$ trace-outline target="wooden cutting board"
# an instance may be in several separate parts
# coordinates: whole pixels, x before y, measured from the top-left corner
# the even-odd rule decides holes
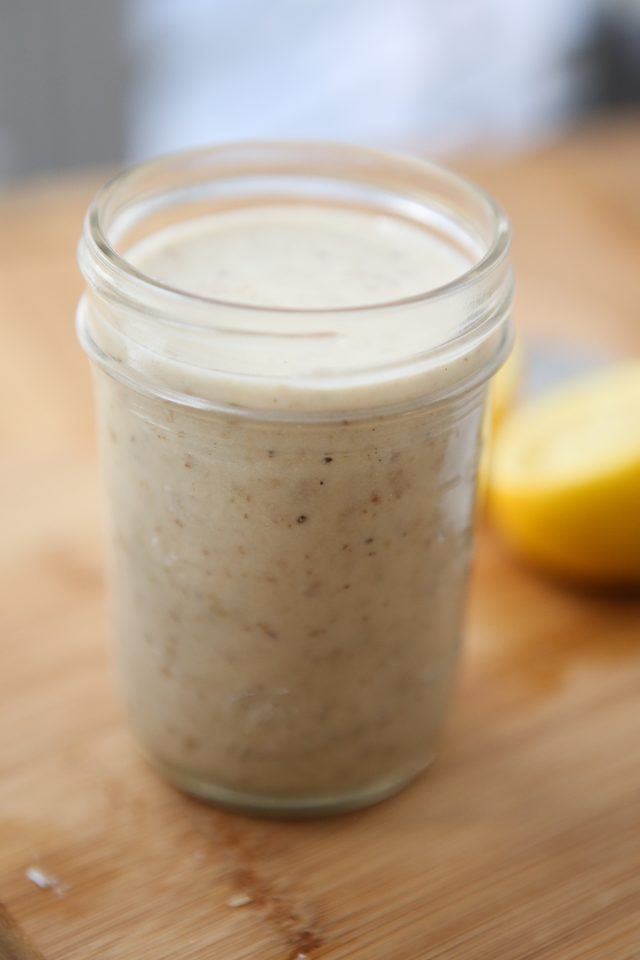
[[[0,201],[0,386],[1,490],[0,584],[0,960],[43,956],[47,960],[442,960],[630,960],[640,958],[640,604],[637,599],[580,593],[546,581],[513,561],[485,529],[480,538],[465,650],[454,709],[436,765],[410,789],[374,809],[323,822],[289,823],[254,821],[199,805],[163,784],[138,757],[111,688],[106,655],[98,478],[94,461],[88,375],[70,326],[80,286],[72,256],[89,188],[77,183],[55,183],[17,191]],[[640,353],[638,242],[640,235],[640,135],[629,124],[594,129],[530,157],[497,165],[467,165],[503,202],[514,218],[520,283],[518,317],[525,331]]]

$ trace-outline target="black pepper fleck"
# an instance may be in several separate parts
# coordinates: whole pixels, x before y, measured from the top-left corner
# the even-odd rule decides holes
[[[327,464],[332,462],[333,460],[334,459],[330,456],[325,456],[324,458],[324,462],[327,463]]]
[[[297,518],[297,522],[298,524],[302,524],[306,522],[308,518],[306,517],[308,516],[300,514]]]

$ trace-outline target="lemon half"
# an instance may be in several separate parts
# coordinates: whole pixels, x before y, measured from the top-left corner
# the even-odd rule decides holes
[[[640,582],[640,361],[621,364],[552,391],[516,410],[495,436],[489,480],[489,509],[497,525],[516,550],[533,562],[574,579],[606,582]]]

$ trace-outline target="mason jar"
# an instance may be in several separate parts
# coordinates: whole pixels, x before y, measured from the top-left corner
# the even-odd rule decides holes
[[[488,383],[509,350],[512,289],[507,219],[493,201],[471,183],[431,163],[346,146],[273,142],[217,146],[158,159],[119,175],[100,191],[89,209],[78,255],[87,286],[78,311],[78,336],[93,365],[107,516],[108,565],[117,676],[132,728],[145,756],[171,783],[200,798],[248,812],[290,816],[337,812],[371,804],[397,791],[424,770],[433,757],[450,695],[459,646],[470,557],[480,437]]]

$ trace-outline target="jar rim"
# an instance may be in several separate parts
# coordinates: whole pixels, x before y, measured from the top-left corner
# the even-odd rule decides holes
[[[346,316],[374,311],[395,310],[404,306],[430,304],[463,291],[478,282],[507,258],[511,244],[511,232],[508,217],[491,195],[468,178],[433,161],[388,151],[323,140],[249,140],[205,146],[170,153],[127,167],[116,174],[97,191],[87,211],[79,252],[81,269],[89,281],[92,272],[86,258],[93,261],[103,275],[114,275],[126,280],[134,289],[205,308],[219,308],[229,311],[240,311],[245,315],[276,314],[308,316]],[[307,152],[309,159],[318,153],[337,152],[344,158],[371,164],[390,163],[399,174],[430,176],[466,193],[470,199],[481,203],[490,221],[491,231],[484,253],[466,269],[445,283],[411,295],[393,299],[346,306],[316,307],[295,307],[244,302],[201,294],[155,279],[136,267],[125,255],[119,253],[110,239],[105,221],[109,207],[122,189],[133,179],[165,172],[179,165],[186,169],[193,169],[209,158],[214,160],[230,152],[267,152],[274,149]],[[336,175],[325,172],[327,180]]]
[[[335,416],[346,404],[352,410],[376,407],[401,408],[470,390],[490,377],[504,358],[512,340],[509,313],[513,296],[509,221],[499,205],[473,182],[431,162],[359,147],[326,142],[273,140],[229,143],[166,155],[121,172],[100,190],[89,208],[79,249],[79,264],[89,287],[76,320],[80,339],[89,356],[112,375],[189,405],[262,412],[270,417]],[[412,296],[386,301],[334,307],[283,307],[223,300],[168,285],[143,273],[116,247],[124,238],[135,243],[141,227],[152,235],[169,222],[250,203],[275,202],[280,196],[286,201],[320,202],[390,213],[437,233],[444,243],[466,249],[473,263],[450,281]]]

